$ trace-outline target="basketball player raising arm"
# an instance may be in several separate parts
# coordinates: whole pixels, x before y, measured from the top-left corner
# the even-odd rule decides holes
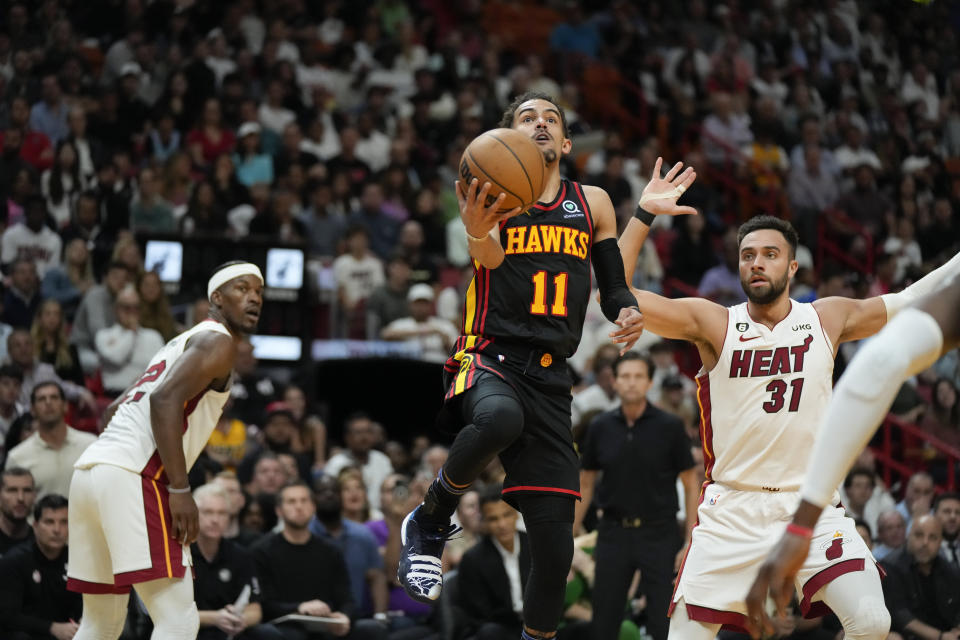
[[[739,278],[748,302],[728,308],[700,298],[669,299],[644,291],[634,291],[647,330],[666,338],[688,340],[697,346],[703,366],[697,377],[706,477],[695,527],[671,607],[671,636],[693,640],[713,638],[722,624],[748,629],[745,596],[754,575],[770,549],[769,541],[780,535],[794,510],[816,434],[831,394],[833,362],[838,344],[871,336],[910,301],[938,287],[949,275],[960,270],[960,258],[956,258],[899,293],[862,300],[831,296],[805,305],[789,299],[789,282],[796,271],[797,234],[789,223],[769,216],[756,216],[739,228]],[[850,638],[885,638],[889,624],[875,565],[842,509],[830,507],[808,541],[812,548],[824,550],[810,556],[795,581],[804,615],[816,615],[826,606],[837,614]],[[645,219],[630,223],[621,240],[621,247],[639,247],[636,236],[647,233]],[[864,627],[863,611],[875,612]]]
[[[762,628],[771,629],[765,607],[768,591],[773,598],[781,615],[790,597],[794,579],[807,557],[810,547],[808,534],[816,525],[821,513],[857,456],[867,444],[888,411],[904,380],[927,368],[943,354],[960,346],[960,277],[954,277],[939,290],[913,303],[895,318],[872,340],[860,349],[838,382],[814,446],[801,493],[802,499],[790,526],[764,561],[747,597],[752,637],[759,638]],[[939,632],[917,620],[909,624],[921,626],[909,630],[934,636]]]
[[[189,544],[197,538],[198,513],[186,475],[207,442],[229,396],[231,375],[237,344],[256,329],[262,303],[263,279],[258,266],[238,261],[219,267],[208,281],[209,318],[169,341],[153,358],[143,376],[109,407],[107,428],[76,462],[69,498],[70,537],[67,587],[83,594],[84,612],[75,640],[117,638],[123,627],[130,588],[136,588],[154,623],[153,638],[184,640],[196,638],[199,619],[193,596],[193,584],[186,567],[191,566]]]

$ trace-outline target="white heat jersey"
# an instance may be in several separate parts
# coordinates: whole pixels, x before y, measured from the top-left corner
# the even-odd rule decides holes
[[[166,481],[151,424],[151,395],[165,379],[177,359],[183,354],[187,341],[193,336],[204,331],[215,331],[230,336],[229,330],[219,322],[207,319],[172,339],[154,356],[144,374],[130,391],[97,441],[89,446],[73,466],[79,469],[89,468],[98,464],[107,464],[123,468],[133,472]],[[191,468],[206,444],[221,415],[230,392],[229,385],[224,391],[206,390],[189,401],[184,408],[183,445],[187,468]]]
[[[834,350],[821,325],[818,313],[811,304],[802,304],[791,300],[791,311],[772,329],[751,319],[745,303],[728,308],[728,322],[725,337],[717,365],[708,373],[701,371],[697,378],[699,403],[701,408],[701,427],[707,480],[749,490],[798,491],[802,483],[815,437],[831,396]]]

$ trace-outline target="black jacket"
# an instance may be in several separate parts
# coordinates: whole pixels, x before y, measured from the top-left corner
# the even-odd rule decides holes
[[[491,537],[485,536],[478,543],[464,554],[459,567],[459,591],[461,595],[461,607],[468,615],[473,626],[478,627],[485,622],[494,622],[509,627],[519,627],[522,618],[513,610],[509,580],[502,559]],[[521,532],[519,536],[520,542],[519,566],[522,588],[526,585],[531,565],[527,535]]]
[[[904,547],[888,554],[881,563],[888,575],[882,582],[886,605],[891,615],[893,629],[902,633],[907,624],[916,619],[944,631],[960,626],[960,572],[939,556],[934,560],[930,580],[934,596],[929,599],[923,588],[923,580],[913,560]]]
[[[82,611],[81,594],[66,591],[66,573],[67,547],[53,561],[45,557],[33,539],[15,547],[5,554],[0,562],[0,630],[25,632],[31,637],[48,638],[51,622],[67,622],[72,619],[79,621]]]

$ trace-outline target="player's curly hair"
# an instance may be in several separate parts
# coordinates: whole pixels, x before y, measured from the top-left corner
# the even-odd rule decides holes
[[[556,108],[560,115],[563,134],[565,138],[569,138],[569,132],[566,118],[564,110],[553,96],[544,92],[536,91],[527,91],[515,97],[513,101],[507,106],[503,113],[498,126],[504,128],[512,128],[514,119],[516,112],[520,105],[527,101],[539,99],[552,103]]]
[[[754,231],[765,229],[771,229],[780,232],[784,237],[790,246],[791,254],[791,259],[795,258],[799,240],[797,232],[790,222],[768,215],[757,215],[745,222],[739,227],[737,239],[738,245],[742,244],[744,237]]]

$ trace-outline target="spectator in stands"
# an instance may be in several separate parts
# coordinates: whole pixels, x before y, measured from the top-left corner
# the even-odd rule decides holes
[[[56,229],[61,229],[70,223],[77,196],[89,186],[88,181],[81,176],[76,149],[71,142],[64,140],[57,145],[53,166],[41,175],[41,193],[45,200],[47,212]]]
[[[331,184],[322,180],[315,180],[307,186],[309,205],[298,217],[305,228],[310,253],[314,256],[330,258],[338,254],[338,247],[344,233],[345,227],[344,218],[332,210],[330,206],[332,194]]]
[[[425,240],[423,228],[420,222],[413,220],[407,220],[401,227],[397,251],[404,256],[411,268],[410,280],[411,284],[422,283],[433,285],[437,282],[439,273],[432,257],[425,253]]]
[[[346,419],[344,430],[344,442],[346,449],[331,457],[324,469],[324,474],[336,477],[345,467],[354,466],[361,470],[371,509],[380,509],[380,493],[379,489],[385,478],[393,472],[392,465],[385,454],[373,448],[375,441],[375,432],[373,423],[369,416],[362,412],[356,412]]]
[[[33,170],[39,172],[48,168],[52,165],[54,156],[53,149],[50,139],[43,133],[35,130],[29,125],[30,106],[25,96],[15,94],[10,103],[10,127],[4,136],[18,137],[19,143],[7,145],[8,149],[19,149],[18,154],[20,159]],[[24,50],[23,55],[29,55]]]
[[[705,273],[699,284],[698,288],[700,295],[716,302],[724,306],[733,306],[747,300],[740,283],[739,268],[739,246],[736,229],[731,228],[724,234],[722,244],[722,262]]]
[[[480,498],[480,508],[487,533],[477,544],[463,555],[459,570],[460,592],[462,596],[460,604],[469,617],[469,625],[477,640],[497,640],[514,637],[521,631],[524,587],[530,570],[529,543],[525,534],[517,530],[517,512],[503,500],[498,487],[493,487]]]
[[[407,297],[410,312],[409,316],[398,318],[382,329],[381,336],[384,340],[404,340],[411,346],[419,350],[421,359],[428,362],[441,363],[446,362],[451,349],[459,334],[457,328],[448,321],[437,317],[433,314],[434,292],[430,284],[418,283],[410,287]]]
[[[233,133],[221,126],[221,108],[218,98],[208,98],[203,105],[202,117],[197,127],[189,132],[187,136],[187,147],[196,166],[205,167],[212,165],[215,159],[222,154],[228,154],[232,152],[236,143],[236,139]]]
[[[156,233],[175,232],[176,226],[172,204],[161,196],[159,178],[153,169],[147,168],[140,171],[139,182],[139,196],[133,200],[130,208],[131,216],[130,226],[135,232],[148,233]]]
[[[87,238],[77,236],[68,241],[64,247],[62,264],[48,270],[42,280],[41,293],[44,299],[52,299],[60,303],[63,313],[69,318],[73,318],[83,295],[96,284],[93,275],[91,257]],[[86,207],[87,196],[82,196],[78,202],[78,216]]]
[[[480,508],[478,491],[470,490],[462,496],[455,513],[455,518],[462,531],[445,545],[443,557],[443,569],[445,573],[458,567],[464,554],[478,543],[483,530],[484,524]],[[385,511],[389,508],[384,506]]]
[[[27,259],[17,259],[10,267],[10,274],[9,285],[3,297],[2,319],[4,323],[16,328],[28,328],[32,325],[41,301],[40,284],[36,266],[33,262]]]
[[[753,135],[750,129],[750,117],[745,113],[736,111],[733,95],[724,91],[719,91],[711,95],[711,111],[703,121],[703,148],[707,161],[716,164],[725,164],[737,161],[738,150],[753,141]]]
[[[442,445],[432,445],[421,455],[420,472],[431,478],[435,477],[439,472],[449,455],[449,449]]]
[[[159,275],[156,271],[146,271],[140,279],[138,287],[138,292],[140,299],[140,323],[143,328],[155,330],[162,338],[166,342],[175,337],[180,330],[173,317],[168,299]]]
[[[0,474],[0,558],[17,545],[33,538],[34,532],[28,521],[28,517],[32,512],[36,496],[36,491],[33,476],[28,469],[7,464]]]
[[[934,502],[934,515],[941,525],[942,529],[941,555],[960,572],[960,493],[954,492],[946,492],[937,496]]]
[[[58,235],[46,225],[46,211],[44,199],[39,196],[29,196],[24,203],[24,217],[22,222],[7,227],[0,240],[0,260],[5,268],[9,268],[16,260],[23,260],[33,264],[38,275],[42,278],[50,268],[60,265],[62,242]]]
[[[924,471],[916,471],[907,482],[904,497],[896,506],[896,510],[902,515],[909,530],[912,519],[920,515],[930,513],[934,491],[934,482],[932,476]]]
[[[882,583],[886,603],[891,615],[891,628],[910,638],[956,638],[960,632],[960,608],[954,604],[960,601],[960,570],[950,565],[939,553],[942,537],[942,526],[936,518],[928,514],[917,517],[911,527],[906,547],[886,557],[881,563],[887,574]]]
[[[821,148],[814,145],[803,147],[803,166],[792,166],[787,182],[787,194],[794,217],[794,223],[798,228],[803,243],[809,246],[816,237],[816,222],[819,216],[836,202],[839,196],[839,187],[836,177],[823,166]]]
[[[60,386],[65,393],[68,400],[81,406],[85,409],[95,410],[96,403],[92,393],[84,387],[69,381],[62,380],[56,373],[53,366],[39,361],[36,356],[36,349],[30,332],[24,329],[17,329],[12,332],[7,341],[9,362],[21,370],[23,377],[21,388],[21,394],[18,400],[21,405],[29,407],[31,399],[31,390],[41,383],[51,382]]]
[[[844,144],[836,148],[834,156],[838,168],[844,173],[853,174],[857,172],[859,167],[867,167],[878,173],[883,170],[883,166],[877,154],[872,150],[863,145],[864,132],[858,127],[851,125],[844,130]]]
[[[243,461],[247,451],[247,426],[240,420],[235,418],[232,403],[229,399],[204,449],[205,453],[228,472],[233,473]]]
[[[83,297],[77,310],[71,332],[71,341],[77,348],[85,372],[91,373],[99,367],[99,361],[94,343],[96,334],[101,330],[113,325],[116,321],[114,308],[117,295],[131,281],[132,275],[127,266],[119,262],[111,262],[108,266],[102,283],[91,287]]]
[[[953,447],[960,447],[960,407],[958,401],[958,392],[952,381],[941,376],[936,380],[931,391],[930,403],[920,423],[921,428]]]
[[[572,425],[578,425],[586,414],[599,410],[604,411],[612,409],[620,405],[620,400],[614,388],[613,364],[617,358],[618,351],[615,345],[605,344],[599,347],[594,355],[592,367],[593,377],[593,384],[574,395],[572,403]]]
[[[260,125],[278,137],[282,135],[285,127],[295,121],[296,115],[284,106],[286,90],[283,83],[280,79],[273,79],[268,83],[263,102],[259,106],[257,113]]]
[[[344,556],[357,613],[362,617],[373,615],[375,619],[387,622],[388,595],[386,575],[383,569],[383,560],[378,551],[377,540],[367,527],[343,516],[342,509],[341,488],[336,478],[321,475],[314,483],[316,514],[309,527],[311,534],[336,546]]]
[[[870,500],[873,496],[876,485],[874,473],[867,469],[854,467],[848,474],[843,483],[842,503],[847,511],[847,515],[855,519],[860,519],[867,523],[871,532],[878,530],[879,522],[878,523],[879,513],[869,508],[877,503],[871,504]]]
[[[0,627],[7,629],[10,640],[27,640],[45,638],[72,638],[77,629],[82,610],[81,595],[66,589],[68,523],[67,518],[68,505],[66,497],[53,494],[39,499],[34,509],[34,540],[19,546],[6,554],[0,561]]]
[[[375,339],[380,336],[382,329],[394,321],[408,316],[410,307],[407,295],[410,288],[411,267],[402,254],[395,253],[387,263],[386,274],[386,281],[372,292],[366,303],[367,319],[367,339]]]
[[[32,388],[30,409],[38,430],[7,453],[7,465],[29,469],[35,479],[38,498],[50,494],[68,495],[74,464],[86,448],[97,439],[95,435],[77,430],[67,425],[65,418],[67,408],[63,390],[56,382],[40,382]]]
[[[36,356],[39,361],[53,366],[56,374],[63,380],[72,382],[78,385],[83,385],[85,381],[76,346],[69,343],[61,306],[56,300],[48,299],[41,304],[32,326],[31,333],[36,351]]]
[[[226,470],[217,473],[211,483],[221,489],[226,495],[228,519],[224,529],[223,538],[233,540],[246,547],[256,539],[250,540],[248,536],[249,532],[242,529],[240,525],[240,515],[247,505],[248,499],[234,471]]]
[[[706,227],[707,221],[705,215],[679,217],[674,223],[678,234],[670,247],[669,254],[669,275],[694,288],[698,285],[706,271],[716,264],[711,237]]]
[[[100,361],[104,389],[107,395],[114,398],[120,395],[141,376],[153,357],[164,346],[164,338],[156,331],[140,325],[140,299],[136,289],[130,284],[117,294],[115,305],[116,323],[97,332],[95,336],[95,347]]]
[[[686,377],[676,374],[670,374],[663,378],[660,384],[660,398],[655,404],[663,410],[676,416],[681,419],[687,434],[696,444],[699,440],[699,412],[690,394],[685,386]]]
[[[42,100],[32,106],[29,119],[30,129],[44,134],[54,146],[69,134],[67,119],[69,107],[62,97],[62,91],[58,77],[51,73],[42,77]]]
[[[234,403],[236,415],[247,424],[257,424],[265,414],[266,406],[275,399],[278,391],[275,384],[269,376],[261,374],[257,370],[258,362],[254,354],[253,345],[248,341],[243,341],[238,344],[234,367],[235,376],[231,389],[231,399]]]
[[[355,467],[347,467],[340,472],[337,477],[342,505],[342,513],[344,517],[356,523],[363,524],[371,520],[377,520],[382,516],[381,512],[372,510],[369,502],[368,493],[361,471]]]
[[[282,133],[281,146],[274,154],[273,164],[278,175],[284,175],[288,173],[291,167],[297,165],[309,169],[319,162],[319,158],[313,153],[305,148],[303,141],[303,136],[299,124],[294,121],[285,126]]]
[[[326,463],[327,455],[327,432],[326,425],[320,417],[312,412],[313,408],[308,406],[306,395],[301,387],[292,384],[285,387],[282,396],[283,401],[289,409],[296,427],[299,444],[299,452],[309,458],[312,463],[312,469],[316,471],[321,470]]]
[[[217,198],[216,192],[211,181],[203,180],[197,183],[191,194],[186,211],[180,222],[180,230],[184,235],[203,234],[221,234],[229,227],[224,206]]]
[[[358,304],[367,300],[376,288],[384,283],[383,267],[380,260],[369,251],[369,233],[365,227],[355,224],[346,231],[346,239],[348,251],[334,260],[333,267],[335,281],[337,285],[339,301],[349,318],[356,312]]]
[[[960,222],[954,214],[953,206],[950,200],[944,197],[937,197],[933,204],[932,211],[932,220],[927,226],[921,226],[919,241],[922,255],[928,260],[937,262],[942,256],[955,254],[960,237]]]
[[[262,600],[265,617],[269,619],[293,613],[303,615],[335,618],[339,620],[329,631],[309,633],[295,625],[285,624],[280,627],[283,636],[289,640],[313,638],[326,640],[334,636],[345,636],[353,640],[386,639],[386,627],[374,620],[350,620],[357,604],[353,601],[349,575],[343,554],[332,544],[312,535],[308,527],[316,511],[312,491],[303,482],[286,486],[280,491],[277,509],[283,523],[282,531],[267,536],[256,544],[253,549],[257,574],[260,578],[263,595]]]
[[[245,122],[239,129],[237,134],[238,144],[238,150],[234,157],[237,178],[240,183],[248,187],[264,183],[269,184],[273,182],[274,176],[274,170],[272,158],[260,150],[260,139],[261,125],[255,122]]]
[[[872,552],[876,560],[883,560],[888,554],[901,548],[906,540],[907,525],[905,519],[898,510],[893,509],[880,514],[876,531],[878,544],[873,547]]]
[[[277,495],[281,487],[289,480],[275,452],[265,451],[260,453],[253,466],[252,478],[245,488],[249,495],[256,496],[264,494],[273,496]]]
[[[277,187],[272,193],[267,210],[260,213],[251,221],[249,229],[250,235],[269,237],[274,241],[299,244],[305,242],[308,233],[302,223],[294,214],[295,194],[285,187]]]
[[[225,640],[232,637],[241,640],[282,640],[283,636],[273,625],[260,624],[263,616],[260,600],[260,585],[255,573],[253,559],[246,549],[225,537],[225,531],[230,519],[229,499],[223,489],[213,483],[199,487],[193,494],[199,514],[199,525],[196,542],[191,545],[195,579],[194,591],[200,618],[200,630],[197,640]],[[249,589],[247,605],[240,609],[234,607],[244,588]]]
[[[12,424],[21,414],[24,409],[19,403],[23,378],[22,372],[17,366],[3,363],[0,367],[0,462],[3,458],[5,453],[3,446],[3,441],[6,437]]]
[[[395,249],[400,233],[399,223],[387,214],[384,208],[384,198],[382,186],[375,182],[368,182],[363,186],[359,203],[359,208],[351,213],[347,220],[350,225],[359,225],[367,231],[370,248],[381,259],[385,259],[391,255]],[[350,239],[348,231],[348,244]]]

